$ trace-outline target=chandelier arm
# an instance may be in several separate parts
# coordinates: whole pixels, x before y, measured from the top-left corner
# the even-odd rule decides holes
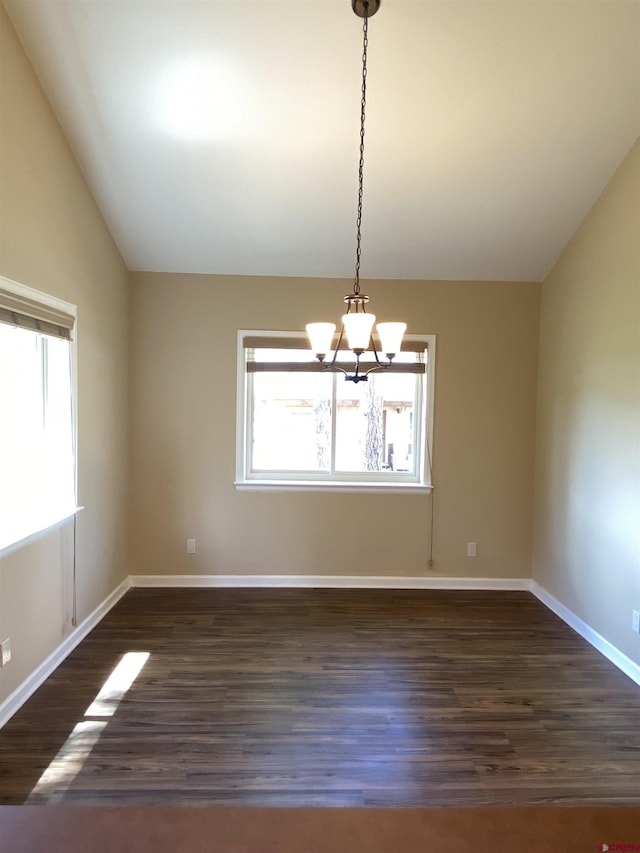
[[[333,368],[336,363],[337,357],[344,334],[344,323],[341,328],[338,340],[336,344],[333,359],[327,367],[331,367]],[[341,368],[336,368],[346,374],[346,371]]]
[[[376,363],[384,367],[384,366],[380,360],[378,355],[378,351],[376,347],[374,338],[372,333],[370,340],[371,346],[375,359]]]
[[[377,365],[373,366],[367,370],[364,374],[364,376],[368,376],[371,373],[376,371],[387,370],[391,365],[391,361],[387,364],[380,362]]]
[[[325,371],[339,372],[343,374],[348,377],[348,371],[332,362],[328,364],[322,363],[322,366]]]

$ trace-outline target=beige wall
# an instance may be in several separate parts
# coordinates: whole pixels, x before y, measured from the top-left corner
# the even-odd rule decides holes
[[[640,143],[635,145],[543,284],[539,380],[533,578],[549,592],[636,663],[640,663],[640,637],[631,631],[632,609],[640,609]]]
[[[132,274],[131,363],[132,542],[130,565],[133,574],[308,574],[421,576],[426,574],[430,497],[423,495],[396,495],[238,492],[235,488],[236,336],[238,328],[299,330],[310,317],[328,318],[341,312],[342,296],[352,288],[349,281],[246,278],[140,273]],[[525,577],[530,576],[533,464],[538,333],[539,285],[530,283],[374,282],[364,285],[379,315],[409,318],[409,332],[437,334],[436,403],[434,446],[436,576]],[[197,538],[198,554],[186,556],[185,538]],[[478,542],[478,558],[466,558],[466,541]]]
[[[127,473],[127,272],[4,10],[0,4],[0,274],[78,305],[78,376],[79,500],[86,508],[78,517],[78,617],[82,621],[127,575],[126,477]],[[10,665],[0,670],[0,703],[57,647],[70,630],[71,600],[72,539],[69,525],[0,560],[0,636],[11,636],[13,655]]]

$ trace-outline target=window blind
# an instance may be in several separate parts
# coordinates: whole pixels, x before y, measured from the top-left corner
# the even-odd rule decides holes
[[[258,362],[247,360],[246,369],[247,373],[280,372],[294,372],[317,373],[327,372],[327,368],[323,368],[322,364],[318,361],[300,362],[283,362],[279,361],[265,362]],[[408,374],[424,374],[426,370],[425,362],[413,362],[411,363],[393,363],[389,366],[384,368],[386,372]],[[376,366],[375,361],[361,362],[362,369],[366,370]],[[348,362],[336,361],[337,366],[348,368]]]
[[[299,337],[277,337],[250,335],[245,335],[242,340],[246,355],[245,362],[247,373],[288,372],[322,373],[328,371],[317,359],[313,358],[305,340]],[[402,351],[415,353],[417,357],[414,362],[393,362],[391,366],[385,368],[385,372],[408,374],[426,374],[424,355],[427,348],[427,341],[403,341]],[[256,350],[296,350],[300,352],[309,351],[309,361],[288,361],[283,359],[255,360],[254,354]],[[375,361],[367,359],[361,362],[365,369],[375,366]],[[341,354],[350,352],[344,340],[339,350]],[[349,363],[340,357],[335,364],[346,368]],[[382,356],[381,360],[384,364],[387,360]],[[333,347],[338,343],[335,337]]]
[[[309,349],[309,345],[304,338],[296,337],[274,337],[251,335],[245,335],[243,338],[243,345],[245,349],[295,349],[300,350]],[[402,352],[424,352],[427,348],[427,342],[418,340],[402,340]],[[340,350],[350,351],[345,336],[341,344]],[[334,337],[334,349],[338,339],[337,333]],[[378,346],[378,339],[374,337]]]
[[[0,323],[27,329],[43,334],[71,341],[75,320],[73,315],[11,292],[0,286]]]

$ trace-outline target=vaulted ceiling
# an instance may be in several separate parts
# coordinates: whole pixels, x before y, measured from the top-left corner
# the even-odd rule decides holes
[[[354,263],[362,25],[347,0],[3,0],[129,269],[230,274],[349,277]],[[543,279],[640,132],[640,3],[635,0],[443,0],[382,0],[381,9],[370,21],[362,276],[366,278],[537,280]]]

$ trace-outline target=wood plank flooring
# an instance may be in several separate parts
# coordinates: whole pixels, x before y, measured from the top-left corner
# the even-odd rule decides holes
[[[640,689],[528,593],[436,591],[254,589],[148,590],[131,590],[0,732],[0,803],[8,804],[332,806],[640,805]]]

